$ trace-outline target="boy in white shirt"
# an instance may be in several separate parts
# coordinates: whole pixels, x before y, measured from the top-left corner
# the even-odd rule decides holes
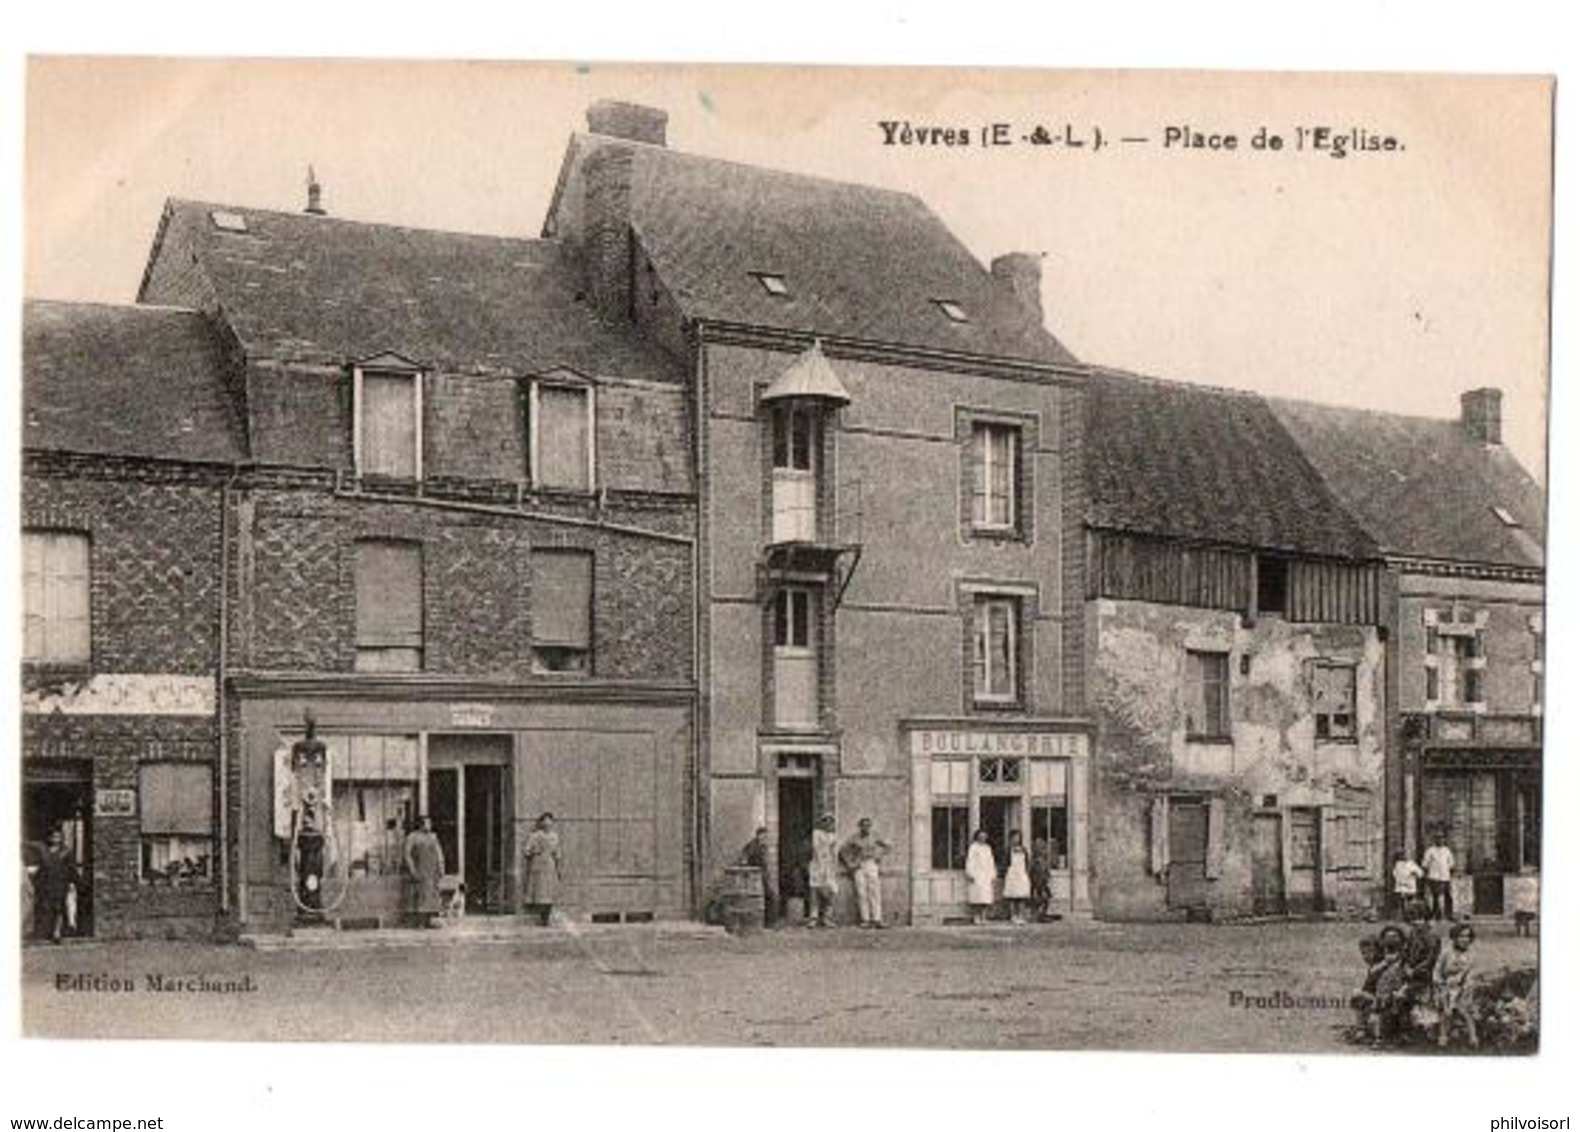
[[[1430,919],[1452,922],[1454,918],[1452,892],[1452,871],[1455,863],[1453,851],[1446,845],[1442,834],[1439,830],[1434,836],[1432,843],[1425,851],[1422,861],[1430,907]]]
[[[1396,905],[1396,915],[1403,917],[1408,909],[1417,899],[1419,879],[1424,875],[1421,866],[1407,855],[1401,852],[1397,855],[1393,870],[1394,894]]]

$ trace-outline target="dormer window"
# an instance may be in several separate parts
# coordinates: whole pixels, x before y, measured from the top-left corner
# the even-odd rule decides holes
[[[422,411],[423,385],[421,371],[403,359],[388,354],[353,367],[353,396],[355,424],[353,439],[355,469],[358,475],[413,480],[422,479]]]
[[[762,272],[754,272],[753,275],[768,294],[777,297],[789,297],[790,291],[786,279],[782,274]]]
[[[971,321],[964,308],[955,300],[939,298],[932,300],[938,308],[950,321],[963,324]]]

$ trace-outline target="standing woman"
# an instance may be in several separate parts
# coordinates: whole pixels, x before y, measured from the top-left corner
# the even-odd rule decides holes
[[[419,925],[431,928],[439,926],[437,918],[441,911],[440,881],[446,870],[443,850],[433,830],[430,817],[425,814],[418,817],[417,826],[408,833],[403,845],[404,862],[413,885],[413,911]]]
[[[1031,894],[1031,882],[1028,867],[1028,856],[1020,830],[1012,830],[1009,835],[1006,872],[1004,877],[1003,894],[1009,906],[1011,922],[1018,925],[1026,923],[1025,908]]]
[[[524,910],[537,916],[541,925],[549,926],[562,875],[562,866],[560,836],[556,830],[554,815],[545,811],[537,820],[534,831],[529,835],[523,850],[524,874],[523,902]]]
[[[995,902],[994,888],[997,877],[997,868],[994,853],[985,830],[978,828],[968,852],[966,862],[966,871],[968,882],[968,902],[971,907],[973,924],[985,924],[987,911]]]

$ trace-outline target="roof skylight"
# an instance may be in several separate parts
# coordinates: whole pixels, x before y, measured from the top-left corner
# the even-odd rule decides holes
[[[752,273],[768,294],[778,297],[785,297],[789,295],[789,288],[785,276],[777,273],[761,272]]]
[[[970,319],[963,307],[956,300],[939,298],[933,300],[941,312],[952,321],[958,323],[969,323]]]
[[[238,213],[229,210],[215,209],[210,212],[211,221],[219,230],[235,233],[245,233],[249,231],[245,217]]]
[[[1505,508],[1499,505],[1494,505],[1491,509],[1496,517],[1506,526],[1512,528],[1518,528],[1523,525]]]

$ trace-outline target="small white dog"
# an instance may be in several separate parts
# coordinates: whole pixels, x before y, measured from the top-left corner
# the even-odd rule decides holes
[[[463,919],[466,913],[466,889],[464,883],[459,883],[446,904],[444,914],[447,919]]]

